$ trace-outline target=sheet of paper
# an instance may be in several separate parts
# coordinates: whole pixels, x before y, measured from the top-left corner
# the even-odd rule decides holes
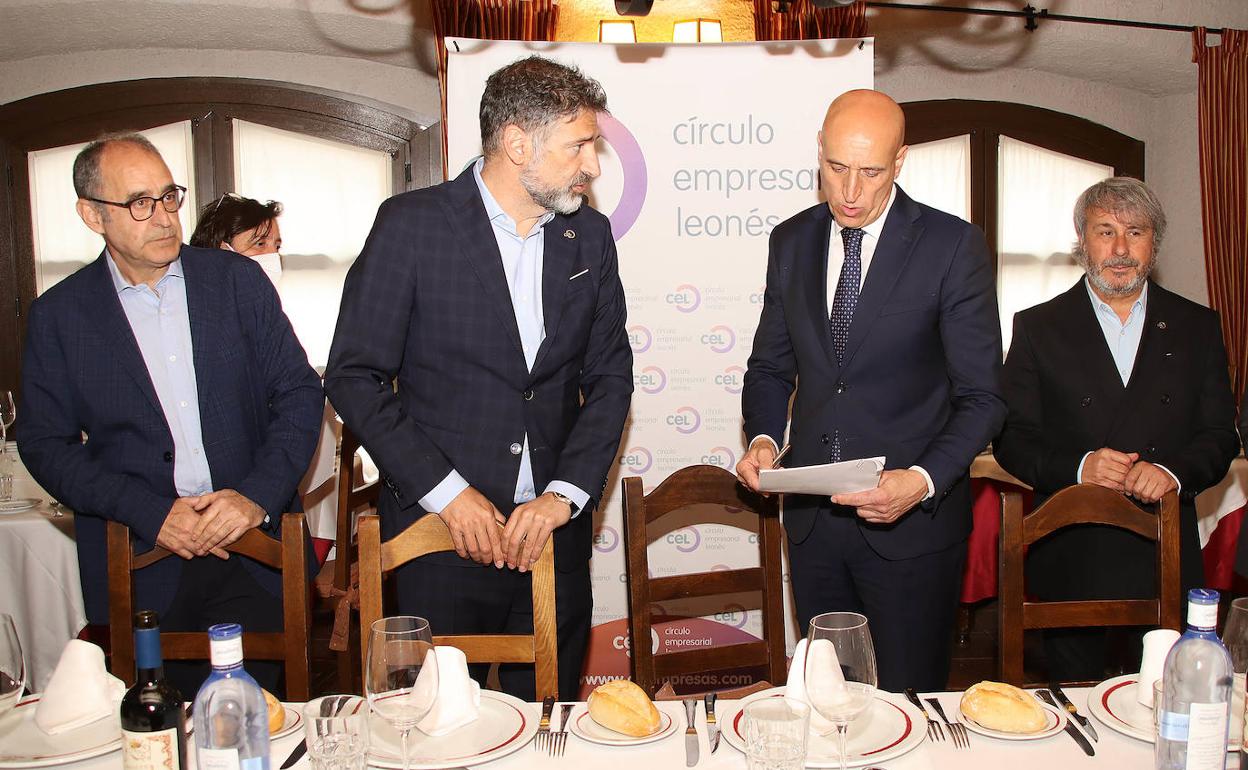
[[[760,489],[764,491],[826,495],[856,492],[872,489],[877,486],[885,463],[885,457],[872,457],[827,464],[786,469],[764,469],[760,471]]]

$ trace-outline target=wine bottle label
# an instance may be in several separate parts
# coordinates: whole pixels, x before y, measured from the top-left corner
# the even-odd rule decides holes
[[[220,640],[210,639],[210,650],[211,662],[214,667],[224,668],[241,663],[243,659],[243,649],[241,636]]]
[[[1188,615],[1187,622],[1190,627],[1199,630],[1212,630],[1216,627],[1217,617],[1217,604],[1201,604],[1193,602],[1188,605]]]
[[[240,770],[240,763],[237,749],[212,749],[201,747],[196,751],[196,762],[198,770]]]
[[[127,770],[180,770],[179,765],[178,737],[176,727],[165,730],[150,732],[135,732],[123,730],[123,767]]]
[[[1226,764],[1228,704],[1224,703],[1191,703],[1185,770],[1222,770]]]

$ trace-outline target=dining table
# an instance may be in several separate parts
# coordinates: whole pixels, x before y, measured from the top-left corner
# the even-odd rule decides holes
[[[921,733],[921,741],[906,753],[866,765],[891,770],[929,770],[939,768],[967,770],[1066,770],[1070,768],[1151,768],[1154,750],[1150,743],[1117,732],[1092,718],[1100,737],[1093,745],[1096,756],[1087,756],[1064,731],[1038,740],[1003,740],[970,733],[967,748],[959,748],[947,737],[941,742],[927,738],[925,722],[908,726]],[[662,713],[674,721],[673,730],[660,740],[629,746],[609,746],[585,741],[574,732],[568,736],[563,756],[551,756],[535,749],[527,735],[511,746],[512,752],[482,764],[469,757],[459,762],[425,764],[414,762],[412,768],[455,768],[471,766],[501,770],[611,770],[618,768],[677,768],[686,767],[685,712],[680,701],[664,701],[657,704]],[[724,735],[715,753],[710,752],[704,706],[698,702],[695,720],[700,757],[694,767],[709,770],[740,770],[746,767],[745,755],[729,741],[729,731],[740,728],[734,715],[741,711],[737,701],[719,700],[716,709]],[[276,770],[304,736],[300,729],[271,742],[271,769]],[[119,750],[108,754],[63,765],[78,770],[118,770],[122,764]],[[961,692],[942,692],[923,695],[937,698],[951,719],[956,718]],[[1090,715],[1087,700],[1090,688],[1066,688],[1066,694],[1084,716]],[[541,709],[539,703],[522,704],[525,720],[538,721]],[[419,757],[424,736],[413,730],[412,757]],[[586,707],[584,702],[574,704],[571,721],[584,714]],[[291,770],[305,770],[310,762],[305,754]],[[557,729],[560,709],[556,708],[553,727]],[[456,732],[475,730],[472,723]],[[287,704],[293,713],[302,704]],[[192,750],[189,765],[195,766]]]

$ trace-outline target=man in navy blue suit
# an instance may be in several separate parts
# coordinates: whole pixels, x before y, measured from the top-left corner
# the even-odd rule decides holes
[[[277,538],[283,511],[298,510],[296,486],[309,463],[318,434],[323,398],[317,379],[283,312],[274,288],[254,262],[222,251],[184,246],[177,212],[185,198],[156,149],[139,134],[106,137],[85,147],[73,165],[78,211],[85,224],[105,240],[101,257],[48,290],[32,304],[22,359],[23,414],[18,434],[20,455],[34,478],[55,497],[76,511],[76,539],[88,621],[107,625],[106,520],[127,524],[140,551],[160,545],[178,555],[134,572],[135,606],[158,610],[166,630],[202,630],[214,622],[238,621],[251,631],[281,628],[281,575],[245,557],[231,558],[223,549],[254,527]],[[194,693],[207,672],[207,664],[169,663],[166,670],[183,693]],[[270,689],[276,682],[277,667],[253,670]]]
[[[949,670],[952,630],[971,519],[968,467],[1001,426],[1006,410],[1000,389],[1001,341],[993,277],[982,231],[972,225],[912,200],[894,182],[906,156],[904,116],[899,106],[880,92],[850,91],[832,102],[817,141],[825,204],[818,204],[781,223],[771,235],[764,303],[743,388],[744,431],[751,444],[736,470],[745,484],[757,489],[759,469],[771,468],[783,440],[792,393],[791,467],[878,456],[888,458],[877,489],[828,497],[789,494],[784,506],[796,610],[803,630],[816,613],[855,610],[869,617],[882,689],[944,690]]]
[[[593,507],[604,492],[608,471],[616,454],[632,393],[632,358],[625,331],[626,308],[609,221],[581,201],[589,183],[599,172],[597,114],[607,107],[601,86],[574,69],[534,55],[491,74],[479,105],[483,156],[451,182],[393,197],[382,205],[364,250],[348,275],[324,384],[333,404],[379,466],[385,486],[379,505],[384,537],[391,537],[428,512],[441,516],[451,533],[457,552],[425,556],[397,570],[398,609],[429,618],[435,634],[531,632],[530,568],[549,537],[554,536],[560,694],[576,700],[592,612],[589,567]],[[506,666],[499,672],[503,689],[529,701],[535,697],[532,669]]]

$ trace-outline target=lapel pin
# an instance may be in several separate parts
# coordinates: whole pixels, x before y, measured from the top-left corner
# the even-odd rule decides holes
[[[568,229],[564,231],[563,236],[568,239],[576,239],[576,234],[572,229]]]
[[[1168,327],[1165,321],[1158,321],[1156,325],[1156,327],[1160,330],[1164,330]]]

